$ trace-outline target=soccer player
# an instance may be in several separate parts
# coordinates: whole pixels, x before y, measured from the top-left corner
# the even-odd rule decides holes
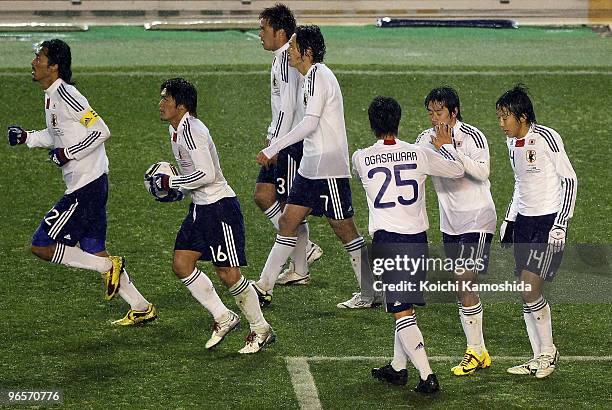
[[[504,247],[514,244],[515,272],[523,282],[531,286],[522,293],[524,319],[533,352],[533,358],[524,363],[507,369],[508,373],[520,375],[533,375],[537,378],[547,377],[553,372],[559,357],[558,351],[553,342],[551,312],[549,304],[542,294],[544,281],[552,281],[560,265],[565,244],[569,220],[573,215],[577,190],[577,178],[565,151],[561,137],[555,130],[537,123],[532,103],[525,87],[519,84],[506,92],[497,100],[496,107],[499,124],[506,135],[511,165],[514,171],[515,183],[513,196],[500,229],[500,241]]]
[[[257,162],[266,167],[280,150],[303,140],[303,156],[288,197],[287,203],[279,220],[279,232],[255,288],[262,304],[270,304],[273,287],[282,267],[298,242],[298,230],[301,223],[309,214],[316,216],[326,216],[332,228],[349,254],[356,277],[361,283],[361,252],[366,243],[359,234],[353,220],[353,211],[349,181],[350,176],[347,139],[344,118],[342,94],[337,80],[333,73],[323,62],[325,47],[323,36],[318,26],[298,26],[289,43],[289,64],[305,76],[302,97],[305,108],[305,117],[288,134],[275,140],[257,155]],[[371,307],[376,302],[373,296],[370,300],[360,300],[352,307]]]
[[[371,128],[377,140],[375,144],[367,148],[355,151],[352,158],[354,172],[359,176],[366,193],[369,210],[369,232],[373,239],[373,246],[385,247],[403,244],[407,257],[416,260],[427,257],[427,236],[428,222],[425,204],[425,181],[428,174],[451,178],[461,178],[464,174],[464,168],[452,143],[450,133],[433,135],[433,142],[439,152],[397,139],[399,123],[401,118],[401,107],[394,98],[378,96],[369,105],[368,114]],[[433,393],[439,390],[437,378],[431,370],[425,350],[423,337],[417,323],[413,305],[424,303],[412,302],[420,299],[385,291],[386,310],[395,317],[394,357],[390,363],[382,367],[372,369],[372,377],[398,385],[405,385],[407,381],[406,363],[409,358],[421,377],[414,391],[425,393]],[[426,273],[422,264],[415,275],[423,279]],[[434,128],[448,128],[449,124],[439,123]],[[410,273],[406,273],[402,279],[410,280]]]
[[[298,124],[304,115],[300,92],[303,78],[296,68],[290,66],[288,57],[289,39],[295,30],[296,24],[293,14],[289,8],[282,4],[277,4],[272,7],[266,8],[260,13],[260,37],[263,48],[268,51],[272,51],[274,55],[270,77],[272,120],[268,130],[265,146],[269,145],[276,138],[281,137]],[[258,176],[255,191],[255,202],[270,220],[278,232],[278,222],[301,160],[303,151],[303,141],[299,141],[280,151],[274,164],[262,166]],[[308,284],[310,280],[308,265],[319,259],[323,252],[319,246],[309,241],[309,226],[305,220],[298,228],[298,240],[292,255],[292,259],[287,270],[277,279],[277,284],[288,285]]]
[[[63,40],[53,39],[39,43],[31,64],[33,81],[38,82],[45,92],[44,104],[47,129],[37,131],[26,131],[18,125],[8,126],[8,139],[11,146],[25,144],[30,148],[48,148],[50,160],[61,169],[66,187],[65,195],[47,212],[33,236],[30,250],[37,256],[45,261],[100,272],[105,284],[105,299],[110,300],[118,294],[131,306],[124,318],[114,321],[113,325],[134,325],[154,320],[157,316],[155,307],[142,296],[131,281],[125,269],[124,257],[108,255],[105,244],[107,224],[106,207],[108,192],[108,159],[105,152],[104,142],[110,137],[110,131],[100,116],[93,110],[88,101],[72,84],[71,49]]]
[[[263,316],[255,290],[241,274],[240,266],[246,266],[244,223],[238,200],[222,173],[216,148],[208,129],[197,117],[197,90],[192,84],[181,78],[166,80],[161,86],[161,96],[159,111],[161,120],[169,122],[169,131],[172,150],[181,174],[174,176],[159,173],[149,177],[150,191],[159,202],[172,202],[182,200],[185,193],[190,193],[192,202],[176,238],[173,259],[173,271],[194,297],[214,317],[213,332],[205,346],[208,350],[219,344],[229,332],[237,328],[240,322],[239,316],[226,307],[217,294],[210,279],[195,265],[200,260],[211,261],[219,278],[229,290],[250,324],[250,332],[240,353],[255,353],[275,341],[275,333]]]
[[[473,282],[478,274],[486,273],[489,259],[491,241],[496,227],[496,212],[490,189],[489,175],[490,171],[490,157],[487,141],[483,133],[475,127],[462,121],[459,96],[455,90],[449,87],[440,87],[431,90],[425,98],[424,103],[433,127],[422,132],[417,139],[417,143],[434,149],[435,127],[441,124],[447,124],[459,158],[465,167],[465,175],[461,178],[432,177],[438,200],[440,216],[440,224],[446,255],[461,264],[454,274],[455,283]],[[464,376],[491,365],[491,358],[485,346],[482,327],[483,319],[483,308],[478,293],[468,290],[463,291],[460,285],[457,294],[459,302],[459,316],[467,341],[467,347],[462,361],[451,369],[452,373],[457,376]],[[482,269],[466,270],[465,266],[473,265]],[[445,132],[447,127],[442,127],[440,131]]]

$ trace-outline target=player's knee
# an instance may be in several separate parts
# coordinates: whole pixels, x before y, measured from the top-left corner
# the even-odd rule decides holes
[[[173,260],[172,269],[176,276],[180,279],[186,278],[193,272],[194,268],[193,264],[180,258],[175,257]]]
[[[254,201],[259,208],[264,211],[270,208],[276,199],[275,196],[275,191],[261,185],[262,184],[257,184],[254,192],[253,197]],[[266,185],[271,185],[270,183]]]
[[[279,219],[279,234],[287,236],[297,236],[297,229],[301,221],[299,220],[294,220],[294,218],[290,216],[285,213],[283,213]]]
[[[48,261],[52,259],[54,250],[52,246],[45,246],[47,247],[32,245],[30,249],[32,253],[41,259]]]

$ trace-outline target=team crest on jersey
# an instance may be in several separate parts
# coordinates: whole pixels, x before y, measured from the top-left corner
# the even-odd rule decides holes
[[[306,108],[308,100],[308,92],[305,91],[304,93],[303,102],[304,108]]]
[[[273,87],[276,87],[274,88],[278,87],[278,82],[276,76],[273,76],[273,81],[272,83]]]
[[[534,150],[527,150],[526,153],[526,158],[527,162],[531,164],[535,162],[536,160],[536,151]]]
[[[51,123],[53,127],[57,127],[58,123],[57,116],[56,114],[52,114],[51,117]]]

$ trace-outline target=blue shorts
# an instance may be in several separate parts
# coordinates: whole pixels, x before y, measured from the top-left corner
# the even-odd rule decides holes
[[[516,267],[515,274],[519,277],[522,270],[526,270],[536,274],[545,280],[550,281],[554,278],[561,263],[563,251],[553,252],[548,245],[548,239],[549,233],[553,226],[556,217],[556,213],[552,214],[539,216],[524,216],[518,213],[514,226],[514,255]]]
[[[212,261],[213,265],[220,267],[238,267],[247,265],[245,250],[245,233],[244,224],[239,202],[236,197],[228,197],[208,205],[200,205],[190,204],[189,211],[181,226],[176,238],[174,250],[187,250],[201,253],[199,260]]]
[[[450,235],[442,232],[445,252],[447,257],[453,260],[456,268],[463,268],[467,270],[475,272],[477,274],[485,274],[488,268],[490,257],[490,251],[493,234],[482,232],[473,232],[456,235]]]
[[[417,260],[422,259],[424,263],[428,256],[428,244],[426,232],[422,232],[417,234],[399,234],[382,230],[378,230],[374,234],[372,242],[372,249],[371,256],[373,260],[380,258],[394,258],[398,256]],[[384,294],[386,311],[390,313],[397,313],[410,309],[415,305],[420,306],[424,306],[425,302],[423,293],[419,286],[422,281],[426,280],[427,271],[424,264],[418,266],[414,272],[399,271],[395,272],[391,271],[386,271],[382,276],[382,282],[387,285],[391,283],[411,283],[414,287],[412,291],[403,290],[401,291],[390,291],[385,288]]]
[[[301,141],[280,151],[278,155],[276,164],[274,168],[274,176],[276,188],[277,199],[282,202],[286,202],[294,180],[297,174],[303,154],[303,142]]]
[[[301,206],[311,208],[311,215],[319,217],[323,215],[331,219],[339,220],[348,219],[354,215],[354,211],[352,205],[352,197],[348,178],[310,179],[303,177],[298,173],[295,178],[288,198],[287,203]]]
[[[262,166],[259,173],[257,177],[256,183],[262,183],[275,184],[274,170],[275,166],[271,163],[268,167]]]
[[[108,195],[108,176],[104,174],[95,180],[75,191],[62,197],[45,216],[33,236],[32,245],[37,246],[48,246],[57,242],[73,247],[78,243],[83,251],[90,253],[97,253],[105,250],[105,244],[107,224],[106,207]]]

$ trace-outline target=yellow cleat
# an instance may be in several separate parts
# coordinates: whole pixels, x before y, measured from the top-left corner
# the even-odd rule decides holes
[[[120,285],[120,276],[125,264],[124,258],[120,256],[108,256],[112,263],[112,267],[109,271],[102,273],[102,277],[104,281],[105,285],[105,300],[111,300],[116,295]]]
[[[487,350],[484,350],[481,355],[478,355],[476,351],[471,348],[467,348],[463,358],[461,362],[456,366],[454,366],[451,370],[452,373],[457,376],[463,376],[468,375],[473,373],[477,370],[487,368],[491,366],[491,358]]]
[[[146,323],[155,320],[157,316],[156,308],[150,303],[146,311],[137,311],[130,309],[125,316],[121,319],[113,321],[111,325],[120,326],[129,326]]]

